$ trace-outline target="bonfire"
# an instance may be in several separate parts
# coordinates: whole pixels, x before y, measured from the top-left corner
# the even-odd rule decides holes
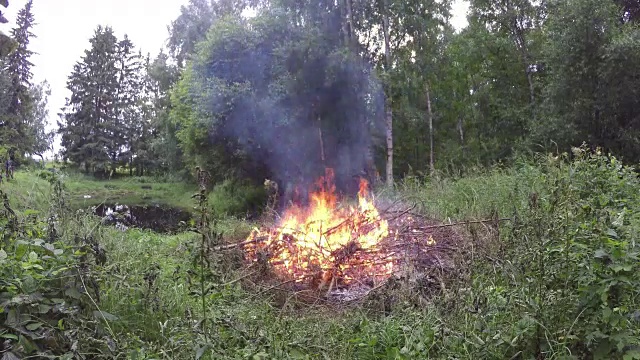
[[[273,268],[275,273],[283,279],[289,279],[301,284],[308,284],[319,289],[332,288],[351,284],[355,281],[377,283],[389,277],[394,271],[393,261],[388,261],[380,246],[389,236],[388,222],[381,217],[368,190],[368,182],[361,178],[357,205],[339,207],[333,179],[334,175],[332,169],[327,169],[326,174],[316,184],[317,190],[310,193],[310,205],[306,207],[292,206],[285,212],[279,225],[272,228],[254,229],[245,245],[245,251],[249,260],[255,262],[265,259]]]
[[[247,240],[240,243],[250,267],[259,264],[266,266],[280,282],[275,286],[279,289],[319,291],[327,300],[350,301],[362,298],[373,290],[381,287],[392,277],[423,276],[453,266],[447,252],[455,249],[454,243],[458,237],[449,224],[440,224],[412,212],[413,208],[396,202],[379,211],[375,200],[368,190],[369,185],[365,179],[361,179],[356,204],[350,205],[339,202],[333,181],[334,175],[332,169],[327,169],[326,174],[316,182],[316,189],[309,193],[310,203],[305,207],[292,205],[286,210],[276,226],[254,228]]]

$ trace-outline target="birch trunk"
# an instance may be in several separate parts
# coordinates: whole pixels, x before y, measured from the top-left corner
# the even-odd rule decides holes
[[[354,36],[353,21],[352,4],[352,0],[345,0],[346,10],[346,19],[347,41],[348,41],[347,45],[353,50],[354,46]]]
[[[393,173],[393,157],[394,153],[393,138],[393,120],[391,104],[390,94],[386,94],[386,98],[385,105],[386,109],[385,113],[386,117],[386,139],[387,153],[386,176],[386,181],[388,186],[392,187],[394,182]],[[391,58],[390,45],[388,4],[387,0],[382,0],[383,8],[383,27],[385,47],[385,69],[388,74],[391,69]]]
[[[433,117],[431,105],[429,85],[427,83],[426,88],[427,111],[429,126],[429,133],[430,153],[430,157],[429,161],[430,165],[430,172],[432,176],[435,172],[434,157],[434,140],[433,121]]]

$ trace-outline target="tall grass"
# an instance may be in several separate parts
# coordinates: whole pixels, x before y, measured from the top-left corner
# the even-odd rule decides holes
[[[101,309],[119,318],[109,322],[118,336],[116,357],[134,359],[415,359],[487,359],[580,358],[639,359],[640,331],[637,312],[640,307],[640,274],[637,235],[640,229],[640,185],[634,171],[620,165],[615,158],[576,149],[575,159],[545,157],[524,161],[509,169],[494,169],[462,178],[442,178],[425,182],[407,180],[394,191],[379,194],[417,202],[419,211],[432,218],[457,221],[498,216],[511,218],[496,233],[500,237],[482,238],[483,225],[465,227],[466,246],[455,271],[442,277],[442,291],[418,304],[392,288],[381,292],[369,304],[384,303],[384,312],[371,305],[336,307],[297,306],[268,292],[261,293],[237,280],[245,274],[238,265],[238,253],[214,253],[206,269],[206,290],[202,291],[201,235],[193,232],[167,236],[131,228],[125,232],[101,225],[88,215],[79,215],[67,225],[66,233],[95,236],[107,252],[108,262],[93,269],[101,280]],[[243,238],[251,224],[231,219],[220,219],[207,225],[235,240]],[[70,181],[76,189],[96,187],[95,183],[79,179]],[[39,197],[26,191],[19,200],[33,205]],[[26,184],[42,184],[27,174],[21,174]],[[207,310],[207,327],[202,327],[202,300]]]

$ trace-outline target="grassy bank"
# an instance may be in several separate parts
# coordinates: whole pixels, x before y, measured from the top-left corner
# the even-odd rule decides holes
[[[480,224],[462,227],[467,241],[459,249],[461,256],[454,271],[436,276],[440,286],[423,297],[420,286],[399,278],[398,286],[382,288],[360,306],[332,307],[302,305],[270,291],[261,291],[238,280],[243,274],[237,253],[210,252],[202,262],[203,241],[198,233],[164,235],[133,229],[122,231],[99,225],[96,219],[77,212],[59,225],[60,242],[73,243],[74,238],[93,239],[106,259],[91,261],[90,269],[83,273],[84,284],[93,279],[100,289],[62,295],[65,301],[82,302],[87,310],[76,313],[65,329],[93,329],[85,335],[74,335],[80,348],[96,357],[138,359],[394,359],[496,359],[571,358],[640,359],[640,318],[640,283],[637,236],[640,225],[640,185],[635,174],[612,158],[576,150],[576,160],[547,157],[522,163],[510,169],[497,169],[461,179],[442,179],[425,183],[406,181],[394,191],[381,191],[379,197],[417,203],[417,211],[448,222],[499,216],[510,218],[498,228]],[[199,228],[200,233],[210,234],[204,249],[221,242],[244,238],[251,224],[229,219]],[[27,205],[38,201],[37,188],[46,194],[46,184],[20,173],[34,185],[16,201]],[[29,263],[29,256],[5,246],[11,260]],[[76,180],[75,189],[94,189],[103,184]],[[183,199],[168,190],[164,199]]]
[[[95,178],[79,174],[71,174],[64,180],[68,190],[69,201],[76,206],[89,206],[104,203],[121,203],[141,205],[163,204],[187,209],[192,208],[193,204],[191,197],[197,190],[194,185],[183,182],[162,182],[149,177],[125,177],[112,180],[96,180]]]

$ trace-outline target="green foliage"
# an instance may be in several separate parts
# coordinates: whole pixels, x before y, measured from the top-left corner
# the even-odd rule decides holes
[[[547,39],[545,50],[545,62],[549,68],[549,78],[545,88],[544,119],[538,124],[534,124],[535,140],[549,147],[577,145],[584,141],[600,146],[624,157],[624,161],[637,161],[640,157],[640,151],[636,139],[638,132],[635,121],[638,117],[638,97],[635,90],[638,86],[637,60],[640,49],[637,26],[632,23],[620,22],[619,9],[612,1],[575,0],[563,2],[554,2],[550,4]],[[573,18],[573,26],[566,26],[566,18]]]
[[[466,344],[461,338],[458,351],[464,348],[482,358],[509,357],[519,354],[539,354],[543,356],[568,356],[606,358],[631,358],[640,341],[640,333],[635,313],[639,305],[637,295],[640,284],[638,277],[638,249],[634,239],[640,225],[637,208],[639,183],[634,171],[624,167],[613,157],[589,153],[583,148],[575,148],[573,162],[567,163],[562,159],[551,157],[538,163],[539,170],[517,173],[512,200],[506,204],[513,206],[512,226],[502,229],[508,231],[495,254],[489,253],[490,265],[481,260],[474,270],[470,292],[464,299],[465,308],[457,315],[466,318],[461,331],[477,339]],[[463,315],[468,307],[476,307],[472,314]]]
[[[139,168],[145,165],[149,127],[149,119],[144,116],[150,110],[145,106],[146,96],[144,87],[142,55],[135,53],[133,44],[126,35],[122,40],[117,39],[112,28],[99,26],[90,41],[91,47],[75,66],[67,84],[72,96],[67,100],[63,121],[58,123],[64,149],[62,153],[64,159],[70,161],[85,172],[102,176],[106,176],[119,165],[127,163],[132,165],[134,157],[138,162]]]
[[[89,349],[97,356],[110,357],[111,350],[115,350],[115,340],[103,322],[117,319],[113,315],[100,311],[96,303],[100,301],[101,292],[95,275],[92,271],[95,263],[91,258],[95,257],[98,264],[103,264],[106,259],[103,251],[93,239],[81,239],[77,237],[74,242],[65,241],[59,237],[58,227],[61,223],[55,220],[61,214],[51,213],[48,221],[43,221],[41,212],[27,209],[22,216],[10,207],[6,193],[0,191],[0,195],[4,200],[4,207],[0,215],[0,230],[2,237],[0,245],[0,337],[3,341],[0,348],[4,358],[39,357],[59,356],[70,359]],[[53,188],[60,188],[59,180],[54,177],[48,177]],[[61,210],[55,206],[51,209]]]
[[[6,57],[10,54],[17,48],[18,44],[14,39],[7,35],[2,32],[0,32],[0,58]]]
[[[397,194],[410,201],[420,201],[418,210],[437,218],[457,220],[507,216],[498,229],[491,224],[473,225],[458,230],[470,240],[460,250],[465,255],[451,274],[443,274],[444,288],[439,296],[425,300],[427,305],[415,306],[396,289],[385,290],[368,305],[337,309],[308,307],[264,293],[241,279],[246,275],[239,252],[215,250],[224,239],[245,239],[250,224],[232,221],[211,210],[221,198],[245,198],[246,185],[226,181],[206,197],[197,194],[195,233],[164,235],[133,229],[123,231],[99,225],[96,219],[80,216],[61,218],[55,225],[57,240],[49,242],[51,224],[34,219],[33,212],[5,212],[2,225],[7,238],[3,244],[2,282],[8,303],[1,305],[25,315],[24,331],[2,328],[16,354],[32,332],[37,346],[54,334],[63,352],[75,343],[101,351],[104,357],[233,359],[237,357],[362,359],[467,358],[567,358],[634,359],[640,340],[637,312],[640,287],[637,234],[640,229],[640,183],[634,171],[612,157],[578,147],[570,154],[518,161],[515,167],[484,170],[471,177],[434,179],[426,184],[416,178],[406,180]],[[57,313],[46,294],[80,306],[67,314]],[[16,179],[26,184],[36,183],[32,174],[18,173]],[[385,314],[376,313],[376,301],[385,301]],[[55,184],[56,175],[44,170],[41,175]],[[79,244],[61,240],[78,233]],[[146,178],[135,178],[130,183],[149,184]],[[64,277],[49,275],[57,269],[66,273]],[[92,254],[105,261],[95,266]],[[53,307],[40,315],[41,304]],[[48,201],[52,208],[60,208],[59,202]],[[53,194],[66,194],[54,186]],[[63,318],[64,330],[56,327]],[[71,289],[76,285],[80,298]],[[392,196],[383,192],[379,198]]]
[[[42,91],[42,87],[32,85],[32,66],[31,59],[33,52],[30,48],[30,42],[35,36],[32,32],[35,23],[35,19],[32,9],[33,1],[27,1],[25,5],[18,13],[15,26],[11,31],[11,38],[0,34],[0,51],[5,53],[6,57],[0,61],[0,117],[2,124],[0,131],[0,140],[5,147],[13,149],[16,160],[20,161],[24,155],[40,151],[43,146],[43,141],[47,146],[44,133],[46,125],[43,118],[42,106],[46,104],[46,93]]]
[[[226,180],[215,186],[209,195],[209,205],[213,214],[218,217],[255,215],[260,213],[266,201],[266,193],[263,186],[257,186],[247,182],[242,182],[230,180]]]

